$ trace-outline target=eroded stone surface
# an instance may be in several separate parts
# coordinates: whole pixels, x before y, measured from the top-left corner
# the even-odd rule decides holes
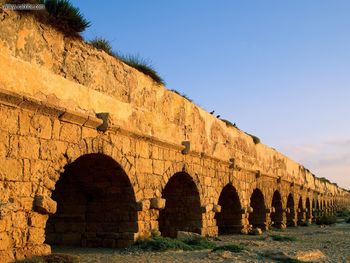
[[[67,38],[53,29],[38,23],[30,16],[20,16],[13,12],[0,10],[0,71],[7,74],[0,74],[0,201],[0,261],[5,262],[33,255],[50,253],[50,244],[72,244],[82,246],[125,247],[160,230],[164,235],[175,236],[178,231],[187,231],[210,236],[218,235],[218,230],[247,233],[254,227],[267,229],[274,224],[282,226],[300,224],[324,214],[330,214],[348,204],[349,194],[335,185],[318,180],[306,169],[274,150],[262,144],[255,145],[250,137],[238,129],[231,127],[188,101],[156,84],[148,77],[83,42]],[[94,115],[109,112],[108,127],[102,131],[95,129],[102,124]],[[189,141],[191,146],[187,155],[182,154],[182,141]],[[277,190],[280,198],[273,198]],[[102,161],[96,166],[96,160]]]

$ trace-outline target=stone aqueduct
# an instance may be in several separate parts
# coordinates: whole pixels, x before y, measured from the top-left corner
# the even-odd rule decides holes
[[[79,40],[69,38],[30,17],[2,10],[0,14],[0,124],[0,261],[4,262],[38,254],[49,253],[52,244],[94,247],[122,247],[130,245],[137,239],[150,236],[153,231],[160,231],[163,235],[173,237],[178,230],[196,232],[210,237],[223,233],[246,233],[253,227],[268,229],[274,226],[279,228],[305,224],[324,214],[330,214],[349,205],[349,192],[331,183],[320,180],[303,167],[274,150],[262,144],[255,145],[251,137],[236,128],[231,127],[180,96],[157,85],[148,77],[117,60]]]

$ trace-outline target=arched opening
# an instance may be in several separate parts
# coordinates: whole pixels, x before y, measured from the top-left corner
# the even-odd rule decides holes
[[[254,228],[258,227],[264,230],[266,229],[265,220],[266,222],[266,209],[265,204],[264,197],[262,193],[259,189],[255,189],[252,194],[250,200],[250,205],[253,209],[253,212],[249,214],[249,222]]]
[[[304,214],[303,209],[304,211],[302,197],[299,198],[298,207],[297,222],[298,225],[303,225],[305,222],[304,218]]]
[[[202,225],[200,198],[198,190],[191,176],[184,172],[179,172],[172,176],[166,185],[162,193],[162,197],[166,200],[166,205],[164,209],[160,211],[159,220],[159,229],[163,236],[173,237],[177,237],[177,231],[186,231],[200,233]]]
[[[324,199],[322,202],[322,215],[326,215],[326,203]]]
[[[312,220],[314,221],[316,219],[317,215],[316,201],[314,198],[312,201],[312,209],[311,207],[312,211]]]
[[[287,226],[295,226],[295,208],[293,196],[292,194],[289,194],[287,200]]]
[[[271,213],[271,219],[273,223],[272,226],[279,228],[282,226],[283,222],[283,216],[282,199],[280,193],[276,190],[273,195],[272,204],[273,209],[274,207],[274,212]]]
[[[134,240],[134,233],[138,232],[137,221],[137,214],[135,197],[133,189],[126,174],[119,164],[109,157],[102,154],[88,154],[79,158],[72,163],[66,166],[64,171],[56,185],[56,189],[53,193],[52,197],[57,203],[57,213],[51,216],[48,221],[46,229],[46,240],[48,244],[55,245],[91,247],[124,247],[132,244]]]
[[[215,217],[219,230],[219,234],[239,233],[242,228],[241,218],[242,220],[241,206],[238,194],[235,188],[231,184],[227,184],[223,189],[220,195],[218,203],[221,207],[221,212],[216,214]]]
[[[310,200],[308,197],[306,200],[306,218],[307,222],[310,222],[311,221],[311,217],[312,213],[311,212],[311,207]]]

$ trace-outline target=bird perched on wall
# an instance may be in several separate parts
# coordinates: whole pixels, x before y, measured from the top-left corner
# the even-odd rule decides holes
[[[218,115],[215,117],[220,118],[221,115]]]
[[[209,113],[213,115],[215,111],[215,110],[214,110]]]

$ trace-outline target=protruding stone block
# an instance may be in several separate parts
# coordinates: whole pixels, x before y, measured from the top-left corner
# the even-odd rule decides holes
[[[256,172],[256,177],[257,179],[261,177],[261,172],[262,171],[258,170]]]
[[[88,119],[88,115],[76,112],[70,111],[71,110],[66,110],[59,118],[60,120],[76,124],[81,125],[83,125]]]
[[[150,201],[150,208],[154,209],[158,209],[159,210],[164,209],[166,204],[166,200],[162,198],[152,198]]]
[[[222,212],[221,211],[221,206],[219,205],[214,205],[213,208],[213,212],[218,213]]]
[[[110,124],[110,118],[109,113],[98,113],[97,112],[96,117],[102,120],[103,122],[99,127],[98,125],[97,130],[102,131],[106,131],[108,128]]]
[[[35,197],[34,202],[34,210],[42,214],[52,214],[56,213],[57,209],[57,203],[49,197],[47,196],[43,196],[39,195]]]
[[[144,200],[137,202],[137,211],[146,211],[150,209],[151,205],[151,204],[150,200],[146,199],[147,200]]]
[[[206,205],[201,207],[202,214],[203,213],[205,213],[213,210],[213,204],[208,204]]]
[[[189,153],[190,149],[190,141],[184,141],[181,143],[184,147],[184,149],[180,152],[185,155]]]
[[[247,212],[249,213],[253,213],[253,207],[247,207]]]
[[[235,167],[235,160],[236,159],[232,158],[230,159],[229,160],[230,164],[229,167],[230,169],[234,169]]]

